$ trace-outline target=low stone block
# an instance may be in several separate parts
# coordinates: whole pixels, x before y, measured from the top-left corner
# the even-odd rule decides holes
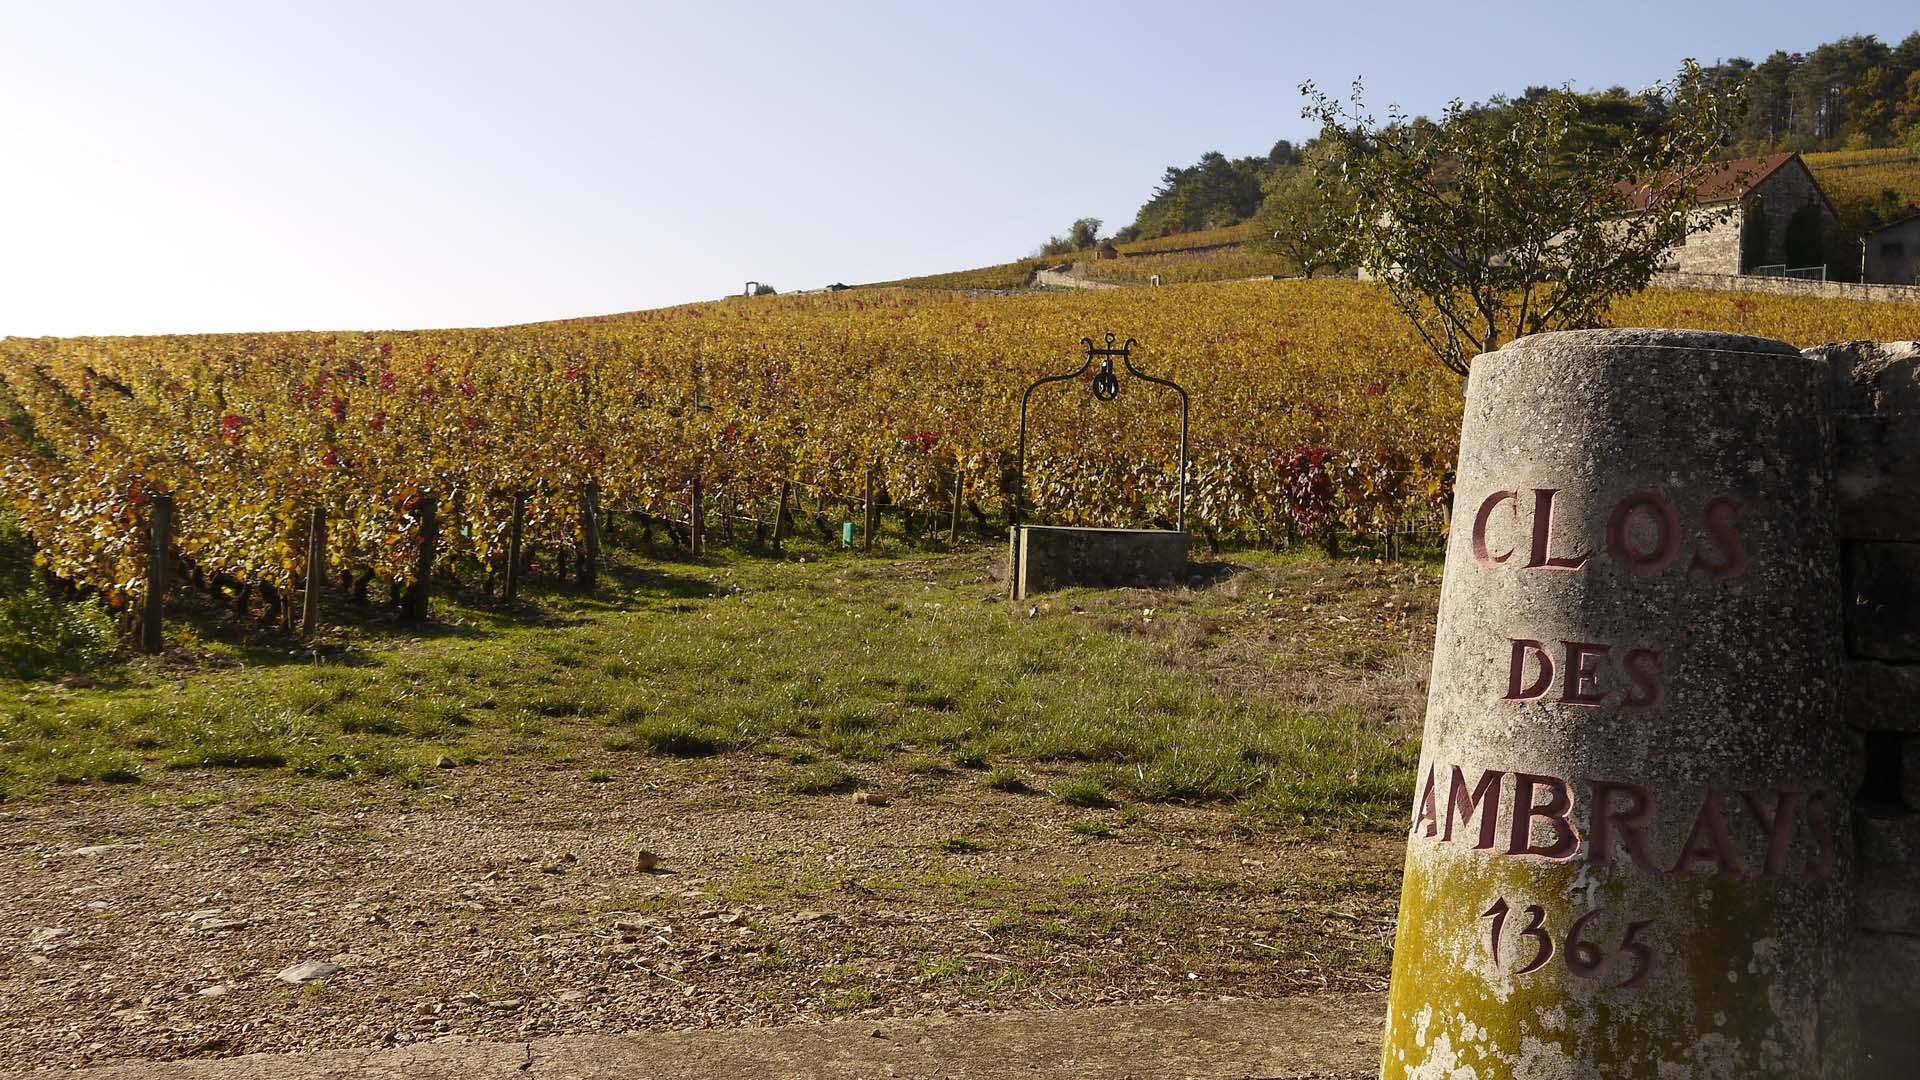
[[[1836,455],[1837,532],[1842,540],[1920,541],[1920,412],[1882,416],[1842,416],[1835,418]]]
[[[1857,1080],[1914,1080],[1914,1062],[1920,1062],[1920,1010],[1895,1007],[1888,1009],[1860,1008],[1861,1056]]]
[[[1920,867],[1920,814],[1894,812],[1878,808],[1868,808],[1854,814],[1854,821],[1858,859],[1863,872],[1872,867]]]
[[[1113,529],[1015,525],[1010,534],[1011,594],[1014,599],[1071,586],[1112,587],[1149,586],[1173,583],[1183,577],[1190,549],[1187,533],[1167,530]]]
[[[1920,341],[1866,341],[1862,340],[1821,345],[1804,351],[1806,355],[1826,361],[1831,373],[1834,410],[1841,415],[1862,415],[1907,412],[1920,413]]]
[[[1829,364],[1835,418],[1838,531],[1842,539],[1920,541],[1920,343],[1859,341],[1820,346],[1806,353]]]
[[[1855,996],[1860,1023],[1862,1056],[1859,1080],[1912,1080],[1915,1061],[1920,1063],[1920,937],[1901,934],[1862,932],[1855,942]]]
[[[1887,661],[1920,662],[1920,543],[1856,542],[1847,545],[1848,588],[1845,617],[1849,656]]]
[[[1920,935],[1920,865],[1906,866],[1863,865],[1859,870],[1857,899],[1860,925],[1863,930],[1876,932]]]
[[[1863,1009],[1900,1009],[1920,1021],[1920,936],[1863,932],[1856,938],[1856,986],[1857,1000]]]
[[[1909,737],[1901,740],[1900,763],[1901,772],[1900,779],[1902,800],[1909,810],[1920,811],[1920,738]]]
[[[1845,664],[1843,670],[1844,718],[1848,725],[1864,731],[1920,732],[1920,665],[1896,665],[1871,661],[1853,660]]]

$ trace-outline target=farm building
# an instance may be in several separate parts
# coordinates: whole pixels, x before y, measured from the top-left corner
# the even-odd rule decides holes
[[[1712,274],[1740,274],[1819,269],[1820,276],[1831,277],[1856,269],[1856,260],[1846,256],[1852,247],[1841,235],[1841,225],[1835,209],[1798,153],[1786,152],[1716,163],[1702,182],[1696,195],[1698,220],[1705,222],[1714,212],[1732,206],[1729,219],[1706,226],[1670,249],[1665,269]],[[1631,197],[1644,206],[1647,194],[1642,190]]]
[[[1873,283],[1896,284],[1920,284],[1920,209],[1904,218],[1886,225],[1866,236],[1863,262],[1864,280]]]

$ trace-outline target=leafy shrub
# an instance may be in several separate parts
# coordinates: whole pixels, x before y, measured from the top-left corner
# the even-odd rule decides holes
[[[105,661],[113,653],[116,635],[111,615],[97,605],[86,602],[58,603],[36,588],[16,594],[0,596],[0,676],[29,679],[88,669]]]

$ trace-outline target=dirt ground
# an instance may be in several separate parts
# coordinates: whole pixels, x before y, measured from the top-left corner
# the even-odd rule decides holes
[[[135,789],[90,788],[34,802],[0,803],[0,1070],[431,1042],[452,1037],[526,1041],[549,1035],[775,1025],[834,1018],[943,1017],[975,1012],[1384,990],[1399,864],[1397,839],[1372,833],[1310,833],[1261,825],[1226,808],[1161,805],[1086,811],[1031,793],[991,791],[970,774],[867,771],[863,786],[888,793],[882,806],[846,794],[791,795],[724,758],[619,763],[599,782],[530,764],[436,770],[423,787],[327,782],[248,772],[166,774]],[[340,969],[297,985],[276,976],[308,961]]]

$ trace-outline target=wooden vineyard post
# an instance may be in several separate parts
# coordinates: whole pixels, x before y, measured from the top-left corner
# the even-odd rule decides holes
[[[327,515],[325,509],[317,507],[310,514],[305,590],[302,603],[302,636],[311,638],[317,630],[321,590],[325,580]]]
[[[148,519],[148,548],[146,586],[141,623],[141,652],[151,654],[162,652],[164,639],[164,602],[167,585],[167,562],[171,546],[172,532],[173,500],[171,494],[155,494],[151,500]]]
[[[777,554],[781,552],[791,495],[791,482],[783,482],[775,515],[772,540],[772,549]]]
[[[954,494],[950,518],[949,539],[950,544],[957,544],[959,536],[965,486],[965,475],[956,465],[953,476]]]
[[[504,601],[509,604],[516,602],[523,557],[522,552],[526,498],[525,491],[515,491],[511,497],[511,514],[509,532],[509,549],[504,590]]]
[[[701,503],[707,502],[707,495],[701,486],[701,479],[693,476],[693,494],[687,497],[687,549],[697,559],[707,548],[707,515],[701,512]]]
[[[427,618],[429,594],[438,536],[437,505],[433,496],[421,496],[419,503],[419,545],[413,585],[406,595],[401,620],[404,625],[415,626],[423,624]]]
[[[599,491],[597,483],[589,482],[582,490],[581,503],[584,555],[581,571],[581,586],[590,592],[596,587],[600,555]]]
[[[863,551],[869,553],[873,551],[877,519],[877,510],[874,491],[875,483],[874,470],[869,469],[865,479],[863,526]]]

